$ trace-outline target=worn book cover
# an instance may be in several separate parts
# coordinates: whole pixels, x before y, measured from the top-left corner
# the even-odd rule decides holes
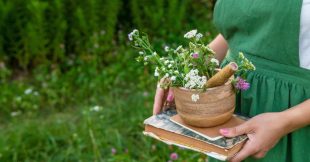
[[[220,160],[225,160],[233,155],[240,150],[243,144],[247,138],[246,136],[240,136],[233,138],[228,138],[221,136],[218,132],[221,126],[210,128],[198,128],[189,126],[182,122],[174,109],[169,109],[157,115],[152,116],[144,121],[145,127],[144,134],[150,136],[154,138],[162,141],[168,144],[171,144],[187,148],[193,150],[201,152]],[[239,124],[244,121],[236,116],[234,116],[230,121],[223,126],[234,126]]]

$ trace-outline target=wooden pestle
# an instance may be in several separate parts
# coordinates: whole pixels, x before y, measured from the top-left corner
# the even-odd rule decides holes
[[[223,85],[228,81],[231,76],[235,74],[235,73],[238,69],[238,65],[234,62],[231,62],[227,65],[212,77],[207,81],[206,86],[208,88],[210,88]]]

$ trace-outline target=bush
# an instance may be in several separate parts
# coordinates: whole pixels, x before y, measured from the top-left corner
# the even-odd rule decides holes
[[[12,1],[0,0],[0,60],[4,61],[11,69],[21,69],[25,71],[30,71],[37,66],[50,64],[58,64],[62,66],[71,56],[85,61],[98,61],[102,63],[108,64],[113,56],[113,51],[117,50],[119,46],[126,42],[125,38],[127,33],[134,28],[138,28],[170,42],[176,41],[174,35],[183,33],[192,28],[198,28],[202,31],[213,31],[212,26],[208,21],[212,18],[209,11],[213,8],[209,0],[158,0],[154,1],[134,0],[90,0],[86,1],[82,0],[10,0]],[[158,41],[158,48],[162,42]],[[121,38],[117,36],[121,34]]]

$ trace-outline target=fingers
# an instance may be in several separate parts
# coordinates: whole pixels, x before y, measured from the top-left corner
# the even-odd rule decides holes
[[[174,100],[174,95],[172,90],[170,87],[167,97],[167,101],[169,102],[173,102]]]
[[[252,155],[258,151],[255,149],[258,149],[252,146],[254,145],[251,145],[251,142],[247,141],[244,146],[241,150],[241,151],[236,154],[231,160],[230,158],[230,162],[240,162],[249,156]]]
[[[154,100],[153,111],[153,115],[155,115],[159,113],[160,112],[164,102],[163,99],[165,94],[165,90],[162,88],[158,86],[156,90],[156,92]]]
[[[154,100],[153,111],[153,115],[155,115],[159,113],[162,109],[163,106],[166,101],[166,100],[171,103],[172,101],[173,103],[174,97],[173,93],[171,89],[169,89],[169,93],[166,92],[168,92],[167,88],[166,90],[160,87],[159,85],[160,85],[166,82],[171,82],[165,78],[162,78],[159,82],[157,86],[156,92]]]
[[[228,137],[233,137],[245,134],[248,132],[249,132],[249,128],[247,122],[244,123],[236,127],[230,128],[226,128],[220,129],[220,132],[223,136]]]

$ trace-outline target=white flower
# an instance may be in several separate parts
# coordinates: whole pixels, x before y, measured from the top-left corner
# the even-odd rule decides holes
[[[147,61],[148,59],[148,57],[144,57],[144,61]]]
[[[92,111],[97,112],[101,110],[101,107],[97,105],[93,107],[89,110]]]
[[[169,76],[169,74],[167,72],[164,77],[164,78],[168,78]]]
[[[199,71],[197,69],[193,69],[188,73],[187,73],[184,79],[186,81],[184,87],[188,89],[199,89],[204,88],[202,87],[206,84],[207,78],[204,76],[199,76],[198,73]]]
[[[140,55],[144,55],[144,52],[142,51],[139,52]]]
[[[153,52],[153,55],[156,56],[158,54],[155,52]]]
[[[167,46],[166,45],[164,49],[167,53],[169,51],[169,47]]]
[[[131,42],[133,40],[131,32],[129,35],[128,33],[128,38]]]
[[[184,35],[184,38],[188,38],[189,39],[195,37],[197,33],[197,32],[196,28],[195,30],[192,30],[188,32]]]
[[[197,102],[199,99],[199,94],[192,94],[191,98],[193,102]]]
[[[33,90],[30,88],[26,89],[24,92],[26,95],[31,94]]]
[[[169,63],[168,68],[170,68],[174,65],[170,64]]]
[[[128,34],[128,38],[131,42],[133,39],[133,35],[137,33],[135,32],[139,32],[137,31],[139,30],[135,29],[130,33]]]
[[[158,73],[159,68],[157,66],[155,69],[154,76],[157,77],[159,76],[159,71]]]
[[[196,40],[200,40],[203,36],[203,34],[199,33],[196,35]]]
[[[172,80],[170,81],[175,81],[176,80],[176,76],[172,76],[170,79]]]
[[[22,112],[20,111],[14,111],[16,112],[11,112],[10,116],[11,115],[13,117],[20,115]]]
[[[213,64],[214,62],[218,67],[219,65],[219,61],[217,59],[213,58],[210,60]]]
[[[175,70],[177,71],[174,71],[174,74],[179,74],[179,71]]]

